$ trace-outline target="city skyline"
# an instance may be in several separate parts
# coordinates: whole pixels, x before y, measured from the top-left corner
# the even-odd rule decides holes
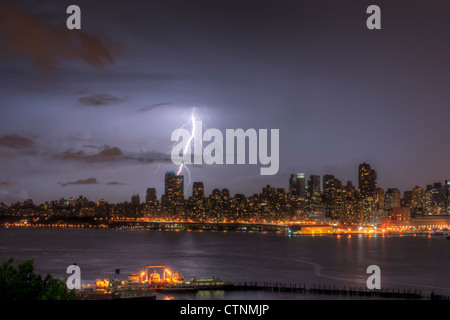
[[[213,4],[209,1],[197,0],[190,4],[177,0],[161,3],[151,3],[135,0],[126,4],[84,0],[76,1],[82,12],[82,29],[78,31],[65,28],[69,1],[0,1],[1,72],[0,163],[0,202],[24,201],[30,197],[38,203],[49,199],[82,195],[95,199],[104,198],[111,202],[128,201],[134,192],[143,196],[148,185],[155,186],[160,196],[164,187],[161,177],[166,171],[178,171],[170,158],[172,131],[187,124],[193,111],[205,127],[220,129],[280,129],[280,168],[276,176],[259,176],[259,165],[195,165],[182,172],[187,182],[202,181],[208,194],[214,187],[231,189],[233,193],[252,194],[267,184],[288,189],[288,176],[298,172],[320,175],[327,174],[357,183],[359,177],[356,167],[365,160],[377,169],[379,185],[384,189],[397,188],[403,191],[450,178],[449,151],[447,140],[450,63],[444,53],[449,51],[450,44],[446,42],[449,6],[438,0],[431,1],[425,11],[420,1],[378,1],[382,11],[382,30],[368,30],[366,24],[368,3],[355,0],[343,4],[281,1],[254,1]]]
[[[53,200],[37,205],[30,199],[22,203],[16,203],[9,206],[0,203],[0,213],[4,222],[26,225],[31,221],[33,225],[38,226],[50,224],[56,219],[66,219],[66,224],[55,224],[74,226],[69,221],[92,227],[105,227],[115,221],[133,221],[156,222],[161,221],[190,223],[194,222],[219,223],[273,223],[278,224],[282,221],[289,223],[323,224],[343,227],[368,226],[374,230],[381,226],[382,230],[396,228],[426,228],[440,226],[447,227],[450,217],[450,179],[446,179],[444,183],[436,182],[423,188],[417,186],[401,194],[400,189],[392,188],[385,190],[377,185],[377,171],[367,163],[363,163],[358,166],[359,182],[357,186],[350,181],[345,183],[333,175],[327,174],[322,176],[322,188],[320,176],[310,175],[307,181],[304,173],[291,174],[288,181],[289,189],[266,185],[261,188],[259,193],[255,193],[250,196],[238,193],[232,194],[228,188],[220,189],[216,188],[208,195],[205,191],[204,182],[197,181],[192,184],[192,196],[186,195],[183,175],[167,170],[164,176],[164,192],[159,198],[155,188],[147,187],[144,200],[137,194],[133,194],[130,201],[119,203],[109,203],[103,199],[93,201],[81,195],[77,198]]]
[[[125,200],[121,201],[107,201],[105,196],[95,199],[87,198],[92,201],[104,201],[112,203],[119,203],[128,202],[137,204],[148,203],[148,199],[164,202],[164,197],[169,194],[180,193],[180,199],[178,200],[169,197],[168,202],[184,200],[195,198],[196,193],[200,192],[204,197],[213,195],[214,190],[226,190],[230,192],[230,196],[243,195],[246,197],[250,197],[256,194],[260,195],[268,185],[277,190],[282,190],[287,194],[294,194],[299,198],[305,199],[309,197],[313,197],[316,189],[321,194],[326,194],[328,189],[345,189],[345,185],[353,187],[358,194],[358,196],[362,198],[375,196],[378,189],[382,189],[388,200],[389,194],[398,192],[398,207],[402,202],[404,197],[412,196],[410,193],[418,189],[423,193],[429,188],[435,187],[440,183],[444,193],[450,188],[450,177],[442,180],[430,182],[423,186],[417,185],[407,190],[402,190],[395,187],[382,188],[378,184],[377,178],[378,172],[366,162],[359,165],[358,171],[359,175],[358,184],[354,184],[352,180],[346,180],[331,174],[314,175],[314,174],[308,175],[304,173],[294,173],[287,177],[285,185],[270,185],[269,183],[261,185],[254,192],[246,193],[235,192],[226,186],[211,186],[205,187],[204,181],[196,181],[186,184],[184,175],[178,174],[174,171],[166,171],[164,174],[164,181],[162,191],[153,185],[148,185],[145,189],[140,192],[133,192],[132,194],[124,195]],[[41,203],[34,202],[34,204],[43,204],[44,202],[55,201],[62,199],[75,199],[79,197],[85,197],[86,195],[80,194],[66,197],[48,199]],[[369,192],[367,189],[367,184],[372,184]],[[173,185],[167,181],[176,181]],[[23,200],[33,200],[31,197]],[[375,178],[366,178],[370,175]],[[410,201],[414,201],[411,197]]]

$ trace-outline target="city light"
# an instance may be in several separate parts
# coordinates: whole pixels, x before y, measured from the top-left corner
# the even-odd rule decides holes
[[[307,181],[305,174],[292,174],[289,178],[289,191],[268,185],[262,188],[262,192],[249,197],[242,194],[231,195],[228,189],[214,189],[209,196],[205,194],[203,182],[194,182],[192,188],[192,196],[187,198],[185,194],[184,175],[177,174],[183,170],[181,165],[177,172],[167,171],[164,177],[165,193],[158,199],[155,188],[147,188],[145,202],[141,202],[139,194],[133,194],[130,202],[111,204],[102,199],[95,202],[81,196],[76,199],[61,199],[36,206],[31,199],[8,206],[0,204],[0,212],[4,215],[3,223],[5,227],[93,228],[148,229],[200,232],[204,231],[279,232],[291,235],[359,233],[364,234],[389,233],[440,232],[447,233],[450,223],[450,215],[434,213],[435,208],[441,208],[441,213],[445,213],[445,208],[448,204],[448,188],[441,188],[441,184],[428,185],[426,192],[419,192],[420,188],[416,186],[411,194],[405,192],[405,196],[402,200],[398,189],[388,188],[386,192],[376,185],[376,171],[366,163],[360,166],[360,183],[365,188],[358,190],[349,182],[345,185],[333,175],[324,175],[323,191],[317,188],[320,184],[319,176],[310,176]],[[429,197],[435,197],[435,202],[428,204]],[[193,113],[191,119],[194,126],[195,118]],[[421,203],[420,208],[413,203]],[[414,198],[414,202],[407,201]]]

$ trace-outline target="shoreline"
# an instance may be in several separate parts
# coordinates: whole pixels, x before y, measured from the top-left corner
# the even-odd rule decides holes
[[[339,231],[333,232],[318,232],[291,234],[286,231],[281,231],[261,230],[257,231],[251,230],[243,230],[239,229],[231,230],[226,229],[222,230],[212,229],[203,229],[169,228],[149,228],[133,226],[107,226],[103,225],[95,226],[76,225],[56,224],[49,225],[17,224],[0,225],[0,228],[7,229],[58,229],[98,229],[116,231],[133,231],[137,230],[144,231],[187,232],[212,232],[225,233],[229,232],[246,233],[270,233],[283,234],[290,237],[315,236],[332,236],[339,237],[344,236],[351,237],[352,235],[359,236],[410,236],[417,236],[450,237],[448,231],[437,232],[428,230],[402,231],[375,231],[367,232],[355,231],[343,232]]]

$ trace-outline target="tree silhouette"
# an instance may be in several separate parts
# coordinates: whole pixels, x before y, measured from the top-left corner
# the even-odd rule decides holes
[[[34,273],[34,259],[28,260],[18,264],[16,268],[13,265],[13,260],[12,258],[2,264],[0,268],[0,301],[23,300],[75,300],[75,290],[69,291],[64,281],[59,279],[55,279],[51,275],[47,275],[43,280],[41,275]]]

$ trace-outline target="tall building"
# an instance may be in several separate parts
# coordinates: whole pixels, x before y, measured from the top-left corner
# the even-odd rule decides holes
[[[440,211],[439,209],[443,209],[444,205],[444,188],[441,182],[437,182],[433,184],[432,194],[432,198],[433,204],[436,208],[438,208],[438,211]]]
[[[360,197],[364,198],[367,197],[373,197],[376,191],[377,183],[377,174],[375,170],[371,168],[370,164],[364,163],[359,165],[359,172],[358,176],[359,178],[359,193]]]
[[[268,185],[262,189],[261,200],[267,204],[269,206],[270,206],[274,199],[275,195],[275,188],[269,185]]]
[[[406,191],[405,191],[403,196],[401,206],[404,207],[412,207],[412,190],[408,190]]]
[[[427,214],[431,214],[435,212],[435,210],[433,198],[433,185],[427,185],[425,191],[424,190],[423,203],[423,213],[429,215]]]
[[[450,179],[446,179],[445,181],[444,190],[445,208],[445,212],[446,214],[450,214]]]
[[[356,190],[351,181],[347,181],[347,183],[343,190],[344,192],[344,205],[340,212],[339,219],[340,223],[347,225],[352,225],[359,224],[359,221],[356,210],[357,206],[356,205]],[[340,200],[336,201],[339,203]],[[339,190],[338,193],[339,194]]]
[[[380,213],[382,216],[384,211],[385,205],[385,193],[383,188],[379,187],[377,187],[375,195],[375,199],[378,211],[380,211]]]
[[[146,191],[146,196],[145,200],[146,204],[152,204],[156,202],[157,202],[157,198],[156,189],[154,188],[147,188]]]
[[[131,203],[134,205],[139,205],[140,203],[140,198],[139,194],[134,194],[131,198]]]
[[[273,207],[276,213],[279,214],[283,213],[287,211],[287,196],[284,188],[277,188],[275,193],[274,200],[274,205]]]
[[[193,189],[191,201],[191,206],[192,218],[193,218],[197,220],[202,220],[207,219],[206,214],[206,210],[205,206],[206,204],[204,192],[204,186],[202,182],[194,182],[193,185]]]
[[[361,213],[362,223],[366,225],[370,225],[378,223],[380,218],[381,218],[378,214],[376,203],[374,198],[370,196],[358,199],[361,201],[362,211]]]
[[[385,209],[390,216],[392,213],[393,208],[400,207],[401,207],[401,194],[399,189],[395,188],[388,188],[385,195]]]
[[[145,203],[145,213],[150,216],[158,211],[159,203],[157,198],[156,189],[154,188],[147,188],[146,190]]]
[[[172,211],[176,209],[179,210],[181,209],[184,203],[184,175],[178,175],[173,171],[167,171],[165,175],[165,186],[164,203],[164,207],[170,211]]]
[[[307,206],[307,210],[310,212],[315,209],[313,208],[320,203],[321,190],[320,189],[320,176],[318,175],[310,175],[310,176],[307,182],[306,192]]]
[[[347,201],[346,200],[347,195],[346,190],[341,188],[337,188],[336,191],[336,196],[333,208],[333,217],[338,218],[342,221],[345,214]]]
[[[321,179],[319,175],[310,175],[310,176],[307,182],[306,193],[306,199],[305,203],[306,207],[306,212],[309,217],[317,220],[322,212],[321,195]]]
[[[310,175],[310,176],[307,183],[307,188],[308,196],[311,197],[315,195],[313,194],[320,194],[320,176],[318,175]]]
[[[420,214],[422,213],[424,197],[424,191],[421,187],[417,186],[415,186],[411,191],[411,213],[414,215]]]
[[[336,183],[334,175],[327,174],[323,176],[323,191],[322,193],[324,205],[325,217],[330,218],[337,218],[334,213],[334,209],[336,198],[337,193],[336,188]]]
[[[237,219],[242,219],[244,220],[248,219],[248,212],[247,199],[244,194],[235,194],[234,199],[233,197],[234,207],[234,218]]]
[[[298,173],[296,174],[291,174],[289,181],[289,193],[294,194],[298,197],[303,199],[306,197],[305,190],[305,177],[304,173]]]
[[[194,182],[193,185],[193,191],[192,196],[193,200],[200,200],[204,199],[205,195],[204,194],[204,187],[203,182]]]

